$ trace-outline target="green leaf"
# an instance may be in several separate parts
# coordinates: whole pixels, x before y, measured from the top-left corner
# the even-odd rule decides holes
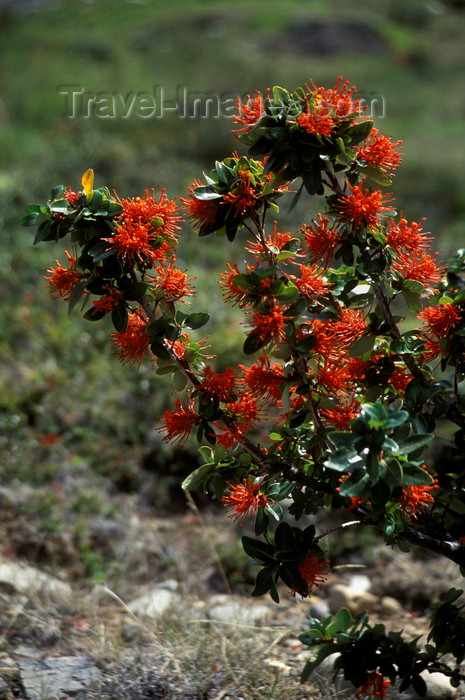
[[[453,512],[460,514],[465,514],[465,503],[457,498],[453,497],[450,503],[450,507]]]
[[[414,689],[418,696],[422,697],[426,696],[427,690],[427,685],[424,679],[418,674],[414,674],[411,678],[412,685]]]
[[[291,527],[286,521],[280,523],[276,529],[275,536],[275,545],[278,550],[282,551],[293,550],[295,546],[295,540],[293,531]]]
[[[355,341],[351,347],[349,353],[349,357],[359,357],[372,350],[373,347],[376,340],[376,336],[372,335],[363,335]]]
[[[433,435],[425,433],[426,434],[418,434],[412,435],[406,438],[399,447],[396,453],[403,455],[408,455],[423,447],[429,443],[433,439]]]
[[[210,476],[215,470],[215,466],[211,464],[204,464],[195,470],[190,475],[186,477],[182,483],[182,489],[188,491],[204,490]]]
[[[252,331],[246,338],[243,346],[243,350],[246,355],[251,355],[257,352],[262,348],[268,343],[268,339],[263,339],[261,335],[257,332]]]
[[[326,644],[320,647],[316,656],[316,657],[308,661],[307,662],[302,672],[300,682],[305,683],[311,675],[316,668],[321,664],[324,659],[333,654],[335,650],[334,645],[330,644]],[[300,635],[299,638],[305,645],[304,635]],[[315,642],[315,644],[308,646],[313,646],[319,642]]]
[[[187,378],[182,371],[175,371],[173,378],[173,382],[175,390],[178,392],[182,391],[185,387],[187,383]]]
[[[336,623],[338,632],[344,632],[352,625],[354,621],[351,612],[347,608],[343,607],[336,613],[335,618]]]
[[[357,170],[361,175],[366,176],[370,178],[379,184],[383,186],[388,186],[392,184],[392,180],[385,174],[381,168],[375,166],[367,165],[358,165]]]
[[[20,224],[23,226],[31,226],[35,225],[39,216],[39,213],[33,212],[29,212],[31,213],[28,213],[21,219]]]
[[[70,295],[68,305],[68,313],[70,314],[76,305],[82,298],[83,293],[89,280],[85,279],[75,285]]]
[[[371,481],[370,475],[368,473],[364,473],[361,478],[356,481],[352,477],[344,481],[339,488],[339,492],[342,496],[352,498],[361,496],[364,491],[369,485]]]
[[[183,324],[192,330],[200,328],[208,322],[210,317],[208,313],[202,312],[197,312],[188,315],[184,321]]]
[[[262,596],[270,590],[275,587],[274,578],[275,572],[275,568],[264,568],[259,571],[256,578],[255,582],[255,586],[253,590],[251,595],[255,597]]]
[[[92,257],[94,262],[98,262],[112,255],[116,255],[116,249],[109,246],[108,242],[100,241],[88,250],[88,254]]]
[[[348,471],[353,466],[349,460],[357,455],[357,451],[350,447],[341,447],[334,451],[329,458],[325,463],[325,466],[331,469],[339,472]]]
[[[120,304],[112,310],[111,315],[112,322],[114,327],[117,332],[123,332],[127,329],[128,321],[128,312],[124,304]]]
[[[264,542],[244,536],[241,539],[245,553],[256,561],[265,563],[270,562],[274,562],[274,558],[275,548]]]
[[[403,482],[403,470],[398,460],[394,459],[388,459],[385,463],[385,468],[382,477],[385,482],[393,486],[400,486]]]
[[[197,199],[204,201],[209,200],[220,199],[223,195],[219,193],[211,186],[202,186],[195,189],[192,195]]]
[[[407,306],[411,312],[417,314],[422,311],[423,307],[419,294],[411,292],[408,288],[402,288],[402,295]]]
[[[366,139],[370,134],[374,124],[374,122],[370,120],[366,120],[368,121],[361,122],[347,129],[343,137],[347,147],[352,147],[358,145],[362,141]]]
[[[128,290],[124,292],[124,298],[129,301],[135,301],[141,299],[145,294],[147,290],[148,286],[145,282],[135,282]]]

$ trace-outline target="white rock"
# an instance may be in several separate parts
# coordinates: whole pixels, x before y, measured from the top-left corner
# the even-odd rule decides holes
[[[147,617],[154,619],[159,618],[171,609],[180,604],[182,599],[180,595],[170,590],[162,588],[154,588],[154,589],[129,603],[128,607],[136,616]]]
[[[448,678],[440,673],[432,673],[425,671],[420,674],[427,684],[427,692],[426,697],[429,700],[451,700],[457,697],[457,690],[451,686]],[[411,686],[405,692],[398,695],[399,700],[416,700],[420,698]]]
[[[401,603],[397,599],[390,596],[384,596],[380,602],[380,611],[382,614],[391,615],[398,614],[403,612],[403,607]]]
[[[44,594],[58,600],[69,599],[72,594],[72,589],[68,584],[33,567],[18,562],[2,562],[0,565],[0,583],[11,586],[19,593],[30,595],[37,595]]]
[[[335,614],[340,608],[345,607],[355,614],[364,610],[373,611],[376,607],[378,603],[378,597],[367,591],[360,591],[344,584],[335,584],[329,588],[328,602],[331,613]]]
[[[212,620],[221,622],[245,625],[261,625],[270,615],[270,610],[268,606],[264,605],[252,605],[225,596],[222,600],[216,596],[208,610],[208,617]]]

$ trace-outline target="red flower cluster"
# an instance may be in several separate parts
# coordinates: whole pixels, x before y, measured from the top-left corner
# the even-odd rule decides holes
[[[69,301],[71,293],[78,283],[87,278],[87,275],[79,271],[75,266],[77,261],[76,257],[71,256],[68,251],[64,251],[68,260],[69,266],[68,268],[63,267],[57,259],[55,262],[58,267],[49,269],[50,276],[44,278],[49,282],[48,286],[53,297],[59,297],[66,301]]]
[[[391,684],[389,679],[385,679],[379,671],[371,671],[367,674],[367,678],[355,695],[358,699],[366,696],[373,697],[385,698],[388,690]]]
[[[260,483],[256,481],[246,480],[236,485],[229,484],[230,490],[221,498],[222,502],[230,506],[230,510],[234,511],[230,517],[239,522],[239,526],[243,526],[249,514],[255,515],[259,508],[263,508],[268,504],[274,502],[269,500],[264,492],[260,488]]]

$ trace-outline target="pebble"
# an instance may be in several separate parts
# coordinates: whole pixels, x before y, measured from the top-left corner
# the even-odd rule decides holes
[[[220,622],[244,625],[250,625],[255,626],[265,623],[270,616],[270,606],[261,604],[257,605],[248,603],[243,600],[239,600],[227,595],[219,595],[213,597],[210,601],[207,613],[209,619]]]
[[[91,658],[84,656],[68,656],[39,660],[23,659],[19,661],[20,677],[28,698],[32,700],[41,700],[45,697],[53,697],[85,691],[87,687],[96,682],[100,676],[100,672]]]
[[[349,609],[354,614],[366,610],[371,613],[376,609],[378,602],[378,597],[368,591],[360,591],[345,584],[336,584],[330,587],[328,595],[328,603],[331,614],[335,614],[340,608],[345,607]]]
[[[161,617],[171,610],[180,605],[182,600],[181,596],[177,593],[165,588],[157,587],[128,603],[128,608],[135,616],[146,617],[153,619],[157,619]]]
[[[13,588],[16,592],[31,595],[44,595],[60,602],[71,598],[72,590],[68,584],[33,567],[25,564],[13,562],[2,562],[0,565],[0,583]]]
[[[425,697],[429,700],[452,700],[457,697],[457,690],[451,686],[448,678],[440,673],[430,673],[429,671],[425,671],[420,674],[427,684],[427,692]],[[411,685],[407,690],[397,696],[399,700],[419,700],[421,696],[416,693]]]

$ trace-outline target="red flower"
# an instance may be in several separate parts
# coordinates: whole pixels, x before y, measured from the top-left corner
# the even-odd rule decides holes
[[[239,525],[242,526],[250,513],[256,514],[257,510],[265,507],[268,503],[272,503],[260,489],[260,484],[255,481],[246,480],[235,486],[229,484],[230,488],[229,492],[224,495],[221,500],[225,503],[231,505],[230,509],[235,511],[230,517],[239,521]]]
[[[233,369],[229,367],[222,373],[216,373],[207,365],[204,369],[203,374],[203,378],[199,387],[212,394],[217,397],[219,401],[230,401],[234,392],[235,386],[235,377]]]
[[[397,255],[397,259],[392,262],[392,269],[401,280],[414,280],[422,283],[427,290],[434,291],[434,284],[440,283],[445,272],[445,268],[437,264],[436,260],[438,253],[431,255],[423,251],[413,252],[410,256],[406,254],[401,253]]]
[[[293,594],[297,593],[303,597],[310,595],[311,591],[314,586],[318,587],[326,581],[327,570],[326,566],[329,565],[329,560],[321,561],[315,553],[310,553],[304,561],[297,567],[302,580],[302,586],[291,589]]]
[[[335,249],[341,244],[341,238],[340,234],[337,230],[329,228],[329,219],[318,214],[318,221],[313,220],[312,225],[303,225],[301,229],[305,237],[305,241],[310,258],[312,262],[320,264],[325,267],[329,266],[332,260]]]
[[[283,309],[276,303],[265,315],[254,309],[248,320],[253,329],[262,342],[278,341],[283,340],[285,336],[285,329],[286,317]]]
[[[239,420],[239,424],[247,428],[252,426],[256,423],[259,416],[259,409],[256,400],[250,392],[244,391],[239,398],[235,401],[227,403],[228,408],[235,416]]]
[[[225,301],[231,301],[240,305],[248,292],[235,283],[235,279],[240,273],[235,263],[234,267],[227,263],[228,270],[220,275],[220,284],[224,289],[223,294]],[[249,267],[248,265],[247,270],[248,271],[254,268]]]
[[[283,367],[277,363],[271,364],[267,356],[258,357],[257,363],[249,367],[239,365],[245,376],[245,382],[252,394],[257,397],[263,397],[267,395],[278,401],[281,397],[281,392],[280,388],[285,380]]]
[[[119,218],[123,223],[142,224],[149,224],[151,228],[153,236],[161,236],[171,238],[176,235],[176,230],[180,229],[180,225],[182,218],[179,213],[180,208],[175,201],[167,198],[165,189],[162,189],[158,200],[155,199],[154,189],[151,195],[146,189],[143,197],[129,198],[118,200],[123,207],[123,211]]]
[[[431,333],[437,340],[444,337],[461,321],[461,312],[459,308],[449,303],[430,306],[425,309],[416,317],[426,322],[426,334]]]
[[[238,114],[233,116],[233,120],[237,123],[242,125],[242,127],[233,131],[239,135],[242,133],[248,133],[253,127],[258,120],[264,113],[264,101],[270,97],[270,91],[268,88],[265,99],[259,91],[255,91],[255,95],[252,99],[248,94],[246,103],[244,104],[239,100],[237,100],[237,106]]]
[[[403,141],[397,141],[393,143],[390,136],[378,135],[378,130],[373,128],[368,139],[367,138],[362,146],[358,146],[356,153],[356,159],[369,165],[378,167],[387,174],[392,174],[396,169],[402,160],[399,149]]]
[[[287,245],[294,237],[294,235],[285,231],[277,231],[277,223],[275,220],[272,235],[268,236],[265,241],[259,240],[250,243],[246,246],[246,250],[256,257],[262,259],[264,254],[268,251],[276,255],[283,250],[285,250]],[[302,254],[297,251],[293,254],[297,257],[302,257]]]
[[[195,196],[195,190],[204,185],[198,180],[194,180],[192,184],[188,188],[189,195],[188,198],[180,198],[180,200],[187,210],[189,219],[192,221],[194,228],[198,229],[204,226],[209,226],[213,225],[216,219],[221,201],[220,197],[212,199],[201,199]]]
[[[178,441],[181,446],[188,438],[192,428],[198,421],[200,417],[196,412],[190,399],[187,406],[182,404],[178,397],[174,402],[175,410],[170,409],[166,410],[164,415],[161,419],[162,425],[160,430],[165,432],[165,437],[166,441]]]
[[[187,283],[197,278],[188,278],[186,273],[174,267],[175,260],[173,258],[167,267],[160,266],[155,268],[159,278],[149,277],[149,279],[157,284],[162,292],[164,300],[169,303],[175,302],[182,299],[182,297],[191,296],[195,295],[195,291]]]
[[[434,501],[434,497],[430,492],[438,488],[438,481],[436,476],[431,484],[406,486],[402,491],[400,496],[395,500],[400,506],[405,516],[410,517],[417,517],[426,506]],[[426,469],[426,465],[422,465],[426,475],[429,475]]]
[[[300,128],[307,133],[320,135],[323,136],[330,136],[332,127],[334,126],[334,122],[331,116],[317,113],[316,114],[310,111],[307,111],[297,116],[296,121]]]
[[[332,323],[328,330],[331,339],[345,346],[352,344],[356,340],[366,331],[367,325],[361,310],[348,308],[341,311],[339,320]]]
[[[50,283],[46,286],[50,288],[52,296],[61,298],[68,302],[73,290],[78,283],[87,278],[87,275],[76,270],[75,266],[77,258],[70,255],[68,251],[64,251],[69,263],[69,268],[65,268],[56,260],[57,268],[51,268],[47,270],[51,276],[45,278]]]
[[[103,311],[107,313],[111,311],[120,304],[122,298],[122,294],[117,289],[113,288],[109,288],[107,294],[101,296],[97,299],[93,301],[93,305],[96,311]]]
[[[334,395],[338,393],[346,393],[353,378],[348,366],[341,360],[325,360],[323,365],[314,376],[317,386],[317,390],[321,389],[330,395]]]
[[[127,329],[124,331],[116,332],[111,334],[116,353],[121,362],[131,365],[139,365],[144,358],[150,345],[150,337],[146,330],[149,322],[137,313],[129,314]]]
[[[384,698],[386,697],[387,690],[391,684],[389,679],[385,679],[381,673],[377,671],[368,672],[366,680],[355,695],[359,698],[367,695],[375,697]]]
[[[387,217],[390,210],[386,205],[393,199],[388,194],[384,194],[379,190],[371,190],[367,188],[363,190],[364,179],[360,185],[350,186],[352,194],[346,196],[342,196],[336,206],[339,212],[339,216],[342,221],[349,222],[356,228],[368,227],[367,228],[376,226],[381,218]]]
[[[300,278],[294,276],[290,276],[292,280],[299,290],[301,294],[307,297],[316,303],[319,303],[318,298],[328,293],[329,289],[329,285],[322,277],[322,270],[315,265],[310,266],[300,265]]]
[[[251,173],[248,171],[240,171],[239,174],[240,180],[234,184],[233,189],[229,192],[223,198],[224,203],[232,206],[236,215],[243,216],[250,210],[254,208],[259,197],[259,195],[251,183]]]
[[[148,222],[145,223],[129,220],[123,222],[115,228],[116,234],[111,238],[103,239],[112,244],[111,247],[115,248],[119,256],[127,260],[131,265],[135,262],[143,263],[147,261],[152,263],[156,258],[154,248],[154,241],[152,225]]]
[[[335,119],[343,119],[353,114],[359,114],[367,108],[367,105],[362,106],[362,99],[353,99],[356,92],[356,86],[349,87],[349,81],[344,81],[340,75],[334,88],[330,88],[318,87],[312,80],[310,86],[306,85],[307,90],[312,101],[316,112],[319,116],[330,115]]]
[[[391,219],[388,220],[387,229],[387,235],[386,242],[397,254],[405,250],[411,252],[418,252],[421,250],[427,250],[432,239],[429,235],[422,231],[422,225],[425,219],[418,223],[414,222],[408,223],[405,218],[400,218],[398,222],[395,222]]]
[[[342,404],[334,406],[332,409],[321,409],[320,413],[329,424],[339,430],[346,430],[349,428],[351,420],[358,416],[360,409],[360,403],[355,399],[353,398],[349,400],[344,400]]]
[[[68,186],[64,196],[66,200],[67,200],[69,204],[73,205],[78,203],[81,197],[81,193],[76,193]]]

